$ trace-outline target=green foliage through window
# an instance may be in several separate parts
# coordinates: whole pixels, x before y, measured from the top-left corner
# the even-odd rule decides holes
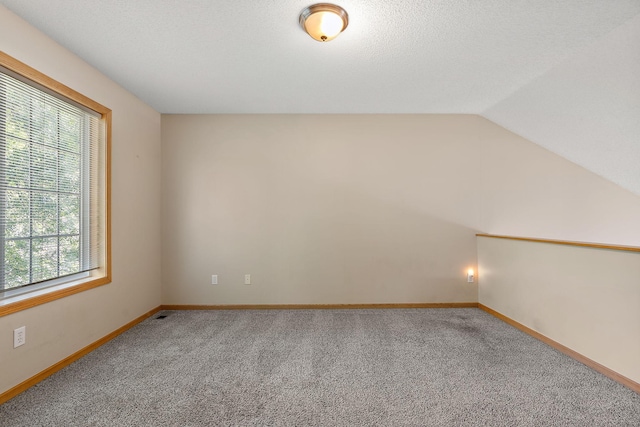
[[[82,272],[96,267],[96,257],[90,248],[94,247],[91,224],[94,219],[91,186],[95,179],[91,167],[94,163],[91,140],[99,125],[99,118],[74,105],[4,73],[0,71],[0,291],[16,288]]]

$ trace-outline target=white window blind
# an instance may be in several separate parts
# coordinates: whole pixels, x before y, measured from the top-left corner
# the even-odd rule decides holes
[[[60,278],[75,278],[78,274],[100,267],[101,256],[103,196],[100,192],[104,130],[100,115],[61,97],[0,67],[0,292],[52,281],[60,282]]]

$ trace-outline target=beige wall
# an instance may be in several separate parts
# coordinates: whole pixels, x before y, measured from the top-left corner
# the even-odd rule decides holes
[[[566,240],[608,243],[620,245],[640,246],[640,197],[587,170],[556,155],[496,125],[486,128],[482,135],[481,168],[479,187],[482,194],[482,228],[486,233]]]
[[[476,263],[475,232],[640,245],[640,198],[592,173],[480,117],[469,115],[162,115],[163,164],[163,303],[172,304],[440,302],[476,301],[475,286],[466,284],[464,270]],[[251,273],[254,285],[242,285],[243,274]],[[210,275],[218,273],[220,285],[210,285]]]
[[[535,243],[478,238],[478,274],[479,302],[635,381],[640,382],[640,275],[640,254]],[[482,223],[484,232],[495,234],[640,246],[640,197],[497,126],[483,136],[481,162]]]
[[[573,250],[551,245],[533,246],[480,241],[476,252],[475,231],[521,236],[640,245],[640,198],[585,170],[480,117],[465,115],[339,115],[197,116],[163,115],[163,302],[169,304],[433,302],[476,301],[476,286],[465,283],[464,270],[480,258],[479,284],[482,303],[637,381],[639,319],[638,256],[609,251]],[[254,285],[242,285],[243,274],[252,273]],[[219,274],[220,285],[210,285],[210,274]]]
[[[0,393],[16,385],[78,350],[104,336],[160,304],[160,115],[110,80],[0,5],[0,50],[110,108],[113,112],[112,248],[113,254],[113,283],[98,288],[11,315],[0,317]],[[12,332],[18,326],[27,326],[27,344],[16,349],[12,349]]]
[[[629,252],[507,240],[480,237],[478,241],[479,282],[479,302],[633,380],[640,384],[640,254]]]
[[[478,126],[495,126],[475,116],[426,115],[162,115],[163,164],[163,302],[169,304],[206,304],[476,302],[476,285],[466,283],[466,269],[476,264],[475,234],[479,229],[479,199],[476,187],[480,147],[477,143]],[[251,273],[253,285],[243,286],[243,274]],[[219,274],[219,286],[210,285],[211,274]]]

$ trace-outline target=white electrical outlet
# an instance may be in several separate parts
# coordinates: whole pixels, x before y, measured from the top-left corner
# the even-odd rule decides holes
[[[16,348],[25,344],[26,342],[26,328],[27,327],[23,326],[14,330],[14,348]]]
[[[212,275],[211,278],[211,284],[213,285],[217,285],[218,283],[218,275]]]
[[[251,275],[249,274],[245,274],[244,283],[246,285],[250,285],[251,283]]]

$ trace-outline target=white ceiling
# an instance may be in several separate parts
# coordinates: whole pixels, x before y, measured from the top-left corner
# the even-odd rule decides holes
[[[4,5],[162,113],[477,113],[599,174],[640,195],[640,143],[640,0],[336,0],[350,14],[349,28],[335,40],[326,44],[314,41],[299,28],[298,15],[312,1],[302,0],[0,0]]]
[[[602,176],[635,193],[640,195],[640,14],[591,44],[587,48],[578,50],[547,72],[520,88],[516,92],[483,112],[485,117]]]

